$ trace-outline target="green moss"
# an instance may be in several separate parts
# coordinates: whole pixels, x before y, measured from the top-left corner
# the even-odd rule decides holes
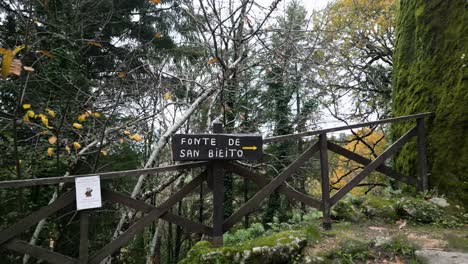
[[[398,216],[395,209],[395,201],[392,199],[383,197],[371,196],[367,196],[361,206],[365,214],[370,218],[380,218],[386,220],[396,220]]]
[[[446,239],[448,243],[448,249],[451,250],[456,250],[466,252],[468,252],[468,236],[458,236],[451,234],[450,234],[446,236]]]
[[[277,263],[287,263],[295,253],[297,256],[305,245],[307,231],[303,230],[289,230],[268,236],[260,237],[240,243],[235,245],[216,248],[213,247],[210,242],[204,241],[199,242],[187,253],[187,257],[179,262],[180,264],[205,263],[237,263],[241,258],[245,260],[245,263],[276,263],[269,260],[274,259],[281,260],[282,257],[285,261]],[[277,250],[272,250],[265,253],[266,249],[278,246]]]
[[[427,121],[427,145],[428,163],[431,174],[429,179],[430,187],[435,188],[460,201],[464,204],[468,204],[468,181],[466,177],[468,170],[468,147],[466,135],[468,131],[468,77],[466,64],[468,59],[468,25],[466,15],[468,5],[463,1],[429,0],[409,0],[401,1],[396,33],[397,41],[394,53],[393,90],[392,112],[394,116],[399,116],[429,111],[434,112],[434,116]],[[400,151],[395,160],[396,169],[409,176],[417,177],[417,152],[414,140]],[[413,126],[415,122],[396,123],[392,127],[392,133],[395,140]]]
[[[348,238],[340,241],[337,247],[325,252],[320,253],[321,257],[323,257],[323,263],[355,263],[356,260],[365,261],[366,259],[373,258],[372,253],[370,249],[370,245],[367,241],[363,241],[350,238]]]
[[[385,250],[393,254],[393,255],[414,256],[414,253],[417,248],[417,246],[413,243],[409,241],[407,237],[403,235],[399,235],[399,236],[394,237],[388,242],[390,243],[383,244],[381,247]]]

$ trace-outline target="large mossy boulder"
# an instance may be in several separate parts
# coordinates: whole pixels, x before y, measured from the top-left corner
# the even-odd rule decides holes
[[[261,237],[230,246],[226,246],[217,248],[213,247],[211,243],[207,241],[202,241],[193,246],[184,259],[179,262],[181,264],[197,264],[201,263],[212,264],[245,263],[280,264],[294,263],[300,257],[302,250],[307,245],[306,232],[303,230],[289,230],[269,236]]]

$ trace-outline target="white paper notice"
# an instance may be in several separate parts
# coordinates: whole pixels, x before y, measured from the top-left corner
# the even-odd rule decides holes
[[[76,200],[77,210],[79,210],[102,207],[101,193],[100,182],[100,176],[91,176],[89,177],[81,177],[75,178],[76,194]]]

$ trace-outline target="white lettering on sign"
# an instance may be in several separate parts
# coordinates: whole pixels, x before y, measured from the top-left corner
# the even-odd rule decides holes
[[[242,150],[232,149],[227,149],[229,148],[224,149],[220,149],[217,148],[213,149],[209,149],[208,152],[208,157],[211,158],[242,158],[244,153],[243,152]]]
[[[231,146],[240,146],[240,140],[239,138],[233,139],[234,138],[229,138],[228,141],[228,145]]]
[[[187,157],[188,158],[195,158],[199,157],[200,151],[198,150],[190,150],[182,149],[181,151],[180,149],[180,154],[179,156],[183,158]]]
[[[210,138],[206,137],[198,138],[187,138],[183,137],[180,139],[180,143],[181,145],[196,146],[200,146],[204,145],[206,146],[210,145],[212,146],[216,146],[216,138]]]

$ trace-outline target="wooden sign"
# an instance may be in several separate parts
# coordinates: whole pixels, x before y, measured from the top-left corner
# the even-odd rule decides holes
[[[88,177],[81,177],[75,178],[76,196],[76,200],[77,210],[80,210],[94,208],[98,208],[102,206],[101,192],[100,181],[100,176],[90,176]]]
[[[256,160],[261,158],[263,153],[263,141],[261,136],[255,135],[216,134],[175,134],[172,138],[172,152],[173,160],[177,161],[190,160]]]

